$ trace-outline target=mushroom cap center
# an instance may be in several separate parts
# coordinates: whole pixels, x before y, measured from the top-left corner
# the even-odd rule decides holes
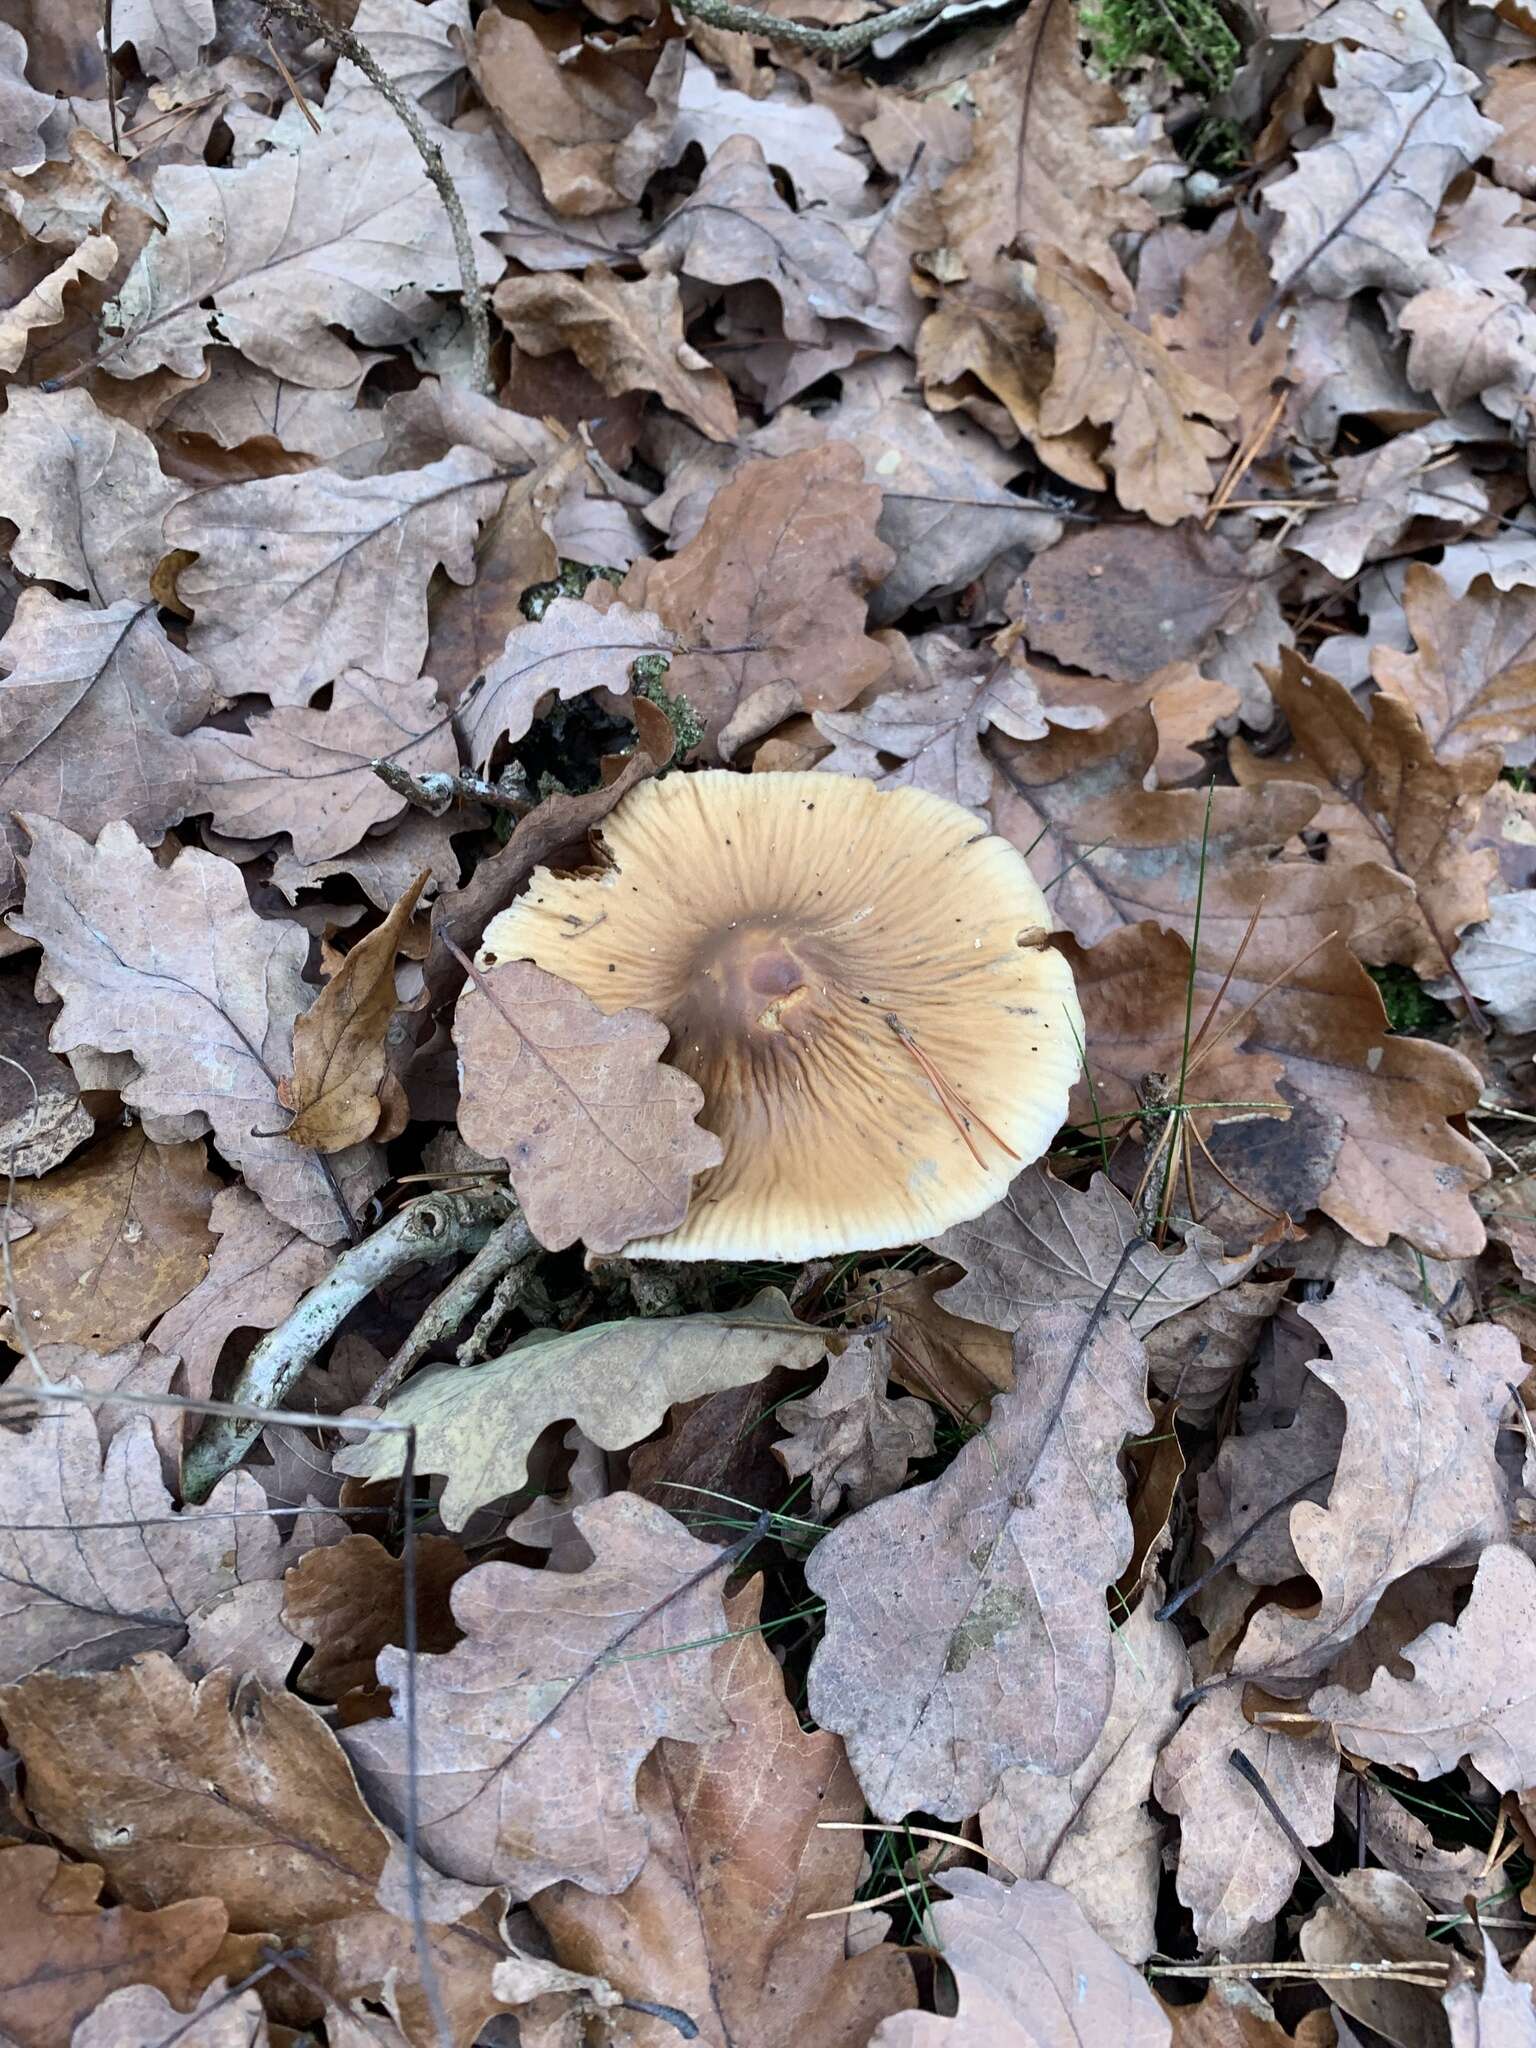
[[[691,1022],[739,1041],[755,1034],[782,1032],[788,1013],[802,1002],[814,977],[806,935],[770,919],[745,919],[705,933],[698,946],[685,1003]]]

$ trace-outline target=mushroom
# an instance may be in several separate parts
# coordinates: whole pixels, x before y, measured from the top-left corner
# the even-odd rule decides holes
[[[579,988],[605,1011],[640,1007],[668,1023],[671,1061],[697,1080],[705,1097],[701,1120],[724,1141],[724,1162],[700,1176],[685,1220],[673,1233],[628,1244],[627,1256],[790,1260],[911,1243],[981,1214],[1046,1147],[1063,1120],[1082,1042],[1081,1017],[1067,960],[1049,946],[1047,905],[1021,854],[958,805],[912,787],[882,791],[866,780],[833,774],[702,771],[643,783],[610,814],[600,833],[610,864],[601,872],[565,877],[537,869],[525,894],[485,930],[481,964],[527,958]]]

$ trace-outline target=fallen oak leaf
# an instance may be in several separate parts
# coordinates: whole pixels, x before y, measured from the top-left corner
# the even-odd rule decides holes
[[[280,705],[306,706],[318,687],[352,667],[388,680],[412,683],[420,672],[428,644],[426,584],[439,564],[456,583],[471,579],[477,524],[494,511],[503,477],[479,451],[461,447],[424,468],[356,479],[319,469],[200,491],[172,511],[166,522],[166,544],[197,552],[199,560],[178,574],[178,592],[197,615],[188,640],[231,697],[258,690]]]
[[[128,2041],[152,2044],[174,2043],[174,2048],[271,2048],[265,2012],[255,1988],[231,1991],[222,1975],[207,1986],[191,2015],[179,2009],[160,1990],[149,1984],[135,1984],[109,1993],[70,2035],[70,2048],[119,2048]]]
[[[478,1565],[454,1587],[451,1608],[466,1638],[445,1655],[417,1659],[417,1745],[412,1759],[399,1713],[343,1732],[343,1742],[374,1807],[390,1819],[401,1816],[407,1770],[416,1770],[422,1847],[436,1868],[472,1882],[507,1883],[523,1897],[564,1878],[599,1891],[622,1891],[647,1857],[650,1831],[634,1790],[637,1769],[662,1736],[703,1743],[730,1733],[711,1653],[723,1624],[721,1584],[741,1547],[717,1551],[691,1538],[671,1516],[630,1494],[616,1494],[574,1512],[595,1561],[583,1572],[548,1573],[500,1562]],[[379,1678],[399,1696],[404,1652],[386,1649],[379,1658]],[[643,1684],[632,1673],[635,1658],[646,1661]]]
[[[20,1350],[42,1343],[79,1343],[102,1352],[137,1338],[203,1279],[213,1242],[207,1224],[218,1184],[210,1175],[203,1141],[162,1147],[151,1142],[140,1125],[130,1125],[105,1134],[102,1140],[37,1182],[20,1197],[20,1210],[33,1227],[28,1237],[10,1248],[7,1273],[9,1306],[0,1324],[0,1339]]]
[[[1179,359],[1112,309],[1068,269],[1041,264],[1036,285],[1056,342],[1055,373],[1040,402],[1040,432],[1061,437],[1085,421],[1109,428],[1111,445],[1105,460],[1113,470],[1116,495],[1125,510],[1143,512],[1157,524],[1170,525],[1201,512],[1212,494],[1211,461],[1225,454],[1230,441],[1219,425],[1238,416],[1235,402],[1185,369]]]
[[[822,1731],[804,1732],[785,1691],[784,1675],[758,1627],[763,1582],[758,1577],[724,1604],[728,1636],[715,1650],[718,1692],[731,1732],[702,1745],[664,1739],[639,1771],[637,1793],[650,1825],[651,1853],[631,1885],[610,1898],[564,1883],[537,1893],[530,1904],[559,1961],[579,1970],[599,1972],[630,1999],[663,2002],[698,2018],[699,2036],[710,2048],[863,2048],[872,2022],[914,2002],[906,1961],[885,1944],[849,1956],[842,1919],[824,1914],[847,1903],[857,1884],[865,1846],[858,1827],[826,1828],[826,1823],[857,1822],[865,1808],[838,1739]],[[626,2022],[644,2048],[662,2042],[661,2023],[637,2016]]]
[[[9,669],[0,686],[0,895],[7,908],[21,899],[21,880],[16,858],[21,842],[14,815],[39,810],[89,837],[119,818],[152,843],[196,806],[198,781],[195,750],[186,736],[208,712],[214,693],[209,670],[169,640],[151,604],[122,599],[102,611],[58,598],[40,587],[23,590],[0,648],[0,663]]]
[[[416,1469],[448,1475],[439,1508],[448,1527],[462,1527],[479,1505],[517,1492],[526,1483],[528,1452],[545,1429],[558,1420],[574,1420],[588,1440],[607,1450],[621,1450],[653,1434],[674,1404],[760,1380],[779,1367],[807,1371],[826,1353],[825,1334],[798,1322],[779,1290],[768,1288],[741,1309],[600,1323],[562,1334],[536,1333],[471,1372],[449,1366],[414,1377],[389,1403],[389,1419],[416,1425]],[[402,1470],[402,1439],[375,1435],[337,1455],[336,1470],[371,1481],[385,1480]]]
[[[632,281],[621,280],[602,263],[595,263],[579,278],[557,274],[539,274],[505,279],[494,291],[494,309],[520,349],[539,357],[567,348],[612,396],[632,390],[651,391],[715,442],[734,439],[739,425],[734,397],[724,376],[685,340],[682,302],[676,276],[659,274]]]
[[[872,1812],[893,1821],[918,1806],[945,1819],[965,1819],[995,1794],[1003,1772],[1019,1764],[1061,1772],[1077,1765],[1097,1741],[1109,1709],[1114,1674],[1104,1593],[1131,1559],[1131,1528],[1117,1455],[1125,1438],[1150,1429],[1142,1347],[1104,1289],[1095,1306],[1059,1305],[1024,1316],[1014,1339],[1015,1389],[994,1399],[989,1421],[937,1479],[876,1503],[840,1523],[813,1551],[806,1567],[810,1588],[827,1603],[826,1628],[809,1670],[807,1703],[817,1723],[842,1734]],[[922,1598],[910,1600],[913,1556],[921,1557]]]
[[[1520,1033],[1536,1030],[1536,890],[1522,890],[1493,898],[1487,920],[1467,935],[1458,949],[1457,967],[1460,978],[1507,1030]]]
[[[541,701],[553,693],[562,701],[599,688],[619,697],[628,694],[632,662],[641,655],[672,652],[675,640],[654,612],[634,609],[620,599],[601,611],[583,601],[562,597],[553,600],[536,623],[520,621],[510,630],[476,686],[459,706],[455,717],[472,761],[486,771],[499,744],[523,739],[532,724]]]
[[[8,374],[21,368],[34,330],[59,325],[68,317],[64,295],[84,278],[99,283],[112,275],[118,264],[118,244],[105,234],[88,234],[85,239],[13,303],[0,310],[0,371]]]
[[[683,694],[705,723],[707,757],[727,760],[795,709],[842,708],[883,679],[892,662],[888,650],[865,632],[868,593],[892,567],[894,554],[876,535],[881,492],[864,481],[864,464],[855,448],[835,442],[783,459],[750,463],[714,497],[697,536],[670,561],[641,560],[631,569],[619,593],[625,603],[649,607],[691,652],[674,659],[666,682],[670,692]]]
[[[405,1563],[371,1535],[354,1532],[335,1543],[311,1550],[286,1574],[283,1584],[282,1624],[313,1651],[297,1678],[298,1688],[307,1696],[340,1705],[347,1721],[364,1717],[354,1709],[377,1691],[375,1664],[380,1649],[405,1639]],[[416,1538],[415,1581],[417,1648],[428,1653],[446,1652],[461,1638],[447,1602],[451,1588],[472,1566],[461,1546],[446,1536],[423,1533]]]
[[[1530,1655],[1536,1642],[1536,1566],[1519,1548],[1495,1543],[1482,1552],[1466,1606],[1451,1625],[1435,1623],[1403,1647],[1399,1657],[1414,1670],[1410,1679],[1380,1669],[1364,1694],[1334,1684],[1312,1694],[1306,1712],[1329,1727],[1343,1749],[1426,1780],[1453,1772],[1465,1757],[1501,1791],[1518,1791],[1536,1778],[1536,1761],[1530,1754],[1530,1701],[1536,1686]]]
[[[5,1933],[0,1942],[0,1998],[4,2004],[6,2034],[21,2048],[59,2048],[112,1992],[144,1983],[165,1992],[182,2014],[206,1979],[216,1973],[229,1922],[218,1898],[206,1897],[145,1911],[97,1903],[104,1873],[95,1863],[67,1863],[56,1849],[39,1844],[12,1843],[0,1848],[0,1888],[7,1903]]]
[[[353,1208],[376,1185],[376,1162],[360,1148],[328,1168],[274,1131],[283,1121],[277,1086],[290,1064],[292,1023],[313,998],[302,977],[309,941],[300,926],[263,920],[251,909],[241,873],[232,863],[187,849],[163,869],[126,824],[108,824],[94,846],[63,827],[36,817],[26,820],[32,838],[25,906],[14,925],[43,946],[47,981],[64,1002],[50,1042],[64,1054],[82,1047],[133,1054],[139,1069],[122,1091],[131,1105],[166,1117],[207,1117],[222,1152],[273,1211],[324,1244],[351,1235]]]
[[[1071,1895],[1052,1883],[1024,1880],[1006,1886],[984,1873],[962,1868],[945,1872],[941,1881],[950,1896],[929,1906],[943,1954],[959,1991],[955,2018],[907,2012],[882,2021],[870,2039],[869,2048],[1053,2048],[1077,2048],[1078,2043],[1114,2041],[1118,2048],[1170,2048],[1171,2021],[1142,1976],[1097,1935]]]
[[[383,758],[413,776],[457,772],[459,762],[450,724],[431,676],[395,681],[349,666],[335,680],[325,709],[285,705],[250,719],[247,732],[204,726],[191,739],[199,786],[197,807],[208,809],[218,832],[234,838],[258,839],[284,832],[290,836],[294,860],[308,864],[339,859],[406,810],[406,800],[374,773],[373,762]]]
[[[1404,576],[1402,602],[1415,647],[1411,654],[1383,644],[1371,650],[1371,675],[1382,691],[1405,702],[1418,717],[1435,755],[1442,761],[1457,760],[1490,744],[1527,749],[1531,738],[1529,709],[1536,686],[1536,595],[1524,588],[1502,593],[1480,578],[1461,597],[1454,596],[1443,578],[1425,563],[1412,562]]]
[[[888,1369],[884,1348],[872,1337],[854,1333],[841,1354],[829,1362],[826,1378],[813,1393],[780,1404],[776,1417],[789,1433],[773,1449],[790,1478],[808,1478],[810,1510],[818,1516],[831,1516],[841,1505],[853,1512],[897,1492],[906,1479],[909,1465],[930,1455],[934,1448],[935,1415],[926,1400],[907,1398],[888,1399],[885,1391]]]
[[[36,90],[26,79],[27,45],[19,29],[8,23],[0,25],[0,168],[23,175],[37,169],[46,159],[47,147],[41,130],[56,110],[52,97]]]
[[[1380,1959],[1417,1966],[1418,1983],[1344,1969],[1331,1981],[1333,2001],[1344,2011],[1402,2048],[1446,2048],[1449,2038],[1441,1993],[1448,1988],[1452,1965],[1442,1944],[1427,1937],[1428,1908],[1410,1883],[1392,1870],[1364,1867],[1345,1871],[1299,1930],[1298,1939],[1305,1961],[1321,1969]]]
[[[294,1019],[292,1071],[278,1081],[278,1100],[295,1115],[283,1135],[292,1143],[318,1152],[335,1153],[365,1142],[377,1128],[383,1107],[380,1097],[388,1067],[386,1035],[398,1004],[394,965],[428,875],[422,871],[377,928],[353,946],[310,1008]]]
[[[1000,441],[1009,439],[1007,424],[1032,444],[1039,459],[1061,477],[1085,490],[1103,490],[1109,480],[1098,456],[1098,435],[1084,425],[1062,434],[1045,431],[1040,410],[1051,372],[1045,324],[1039,309],[1012,292],[969,287],[960,291],[947,288],[919,331],[916,344],[917,371],[929,407],[944,413],[961,407],[976,411],[973,380],[1002,407],[1008,421],[990,422],[984,405],[980,413]]]

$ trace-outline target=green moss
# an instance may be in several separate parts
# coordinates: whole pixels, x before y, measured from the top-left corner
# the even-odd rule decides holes
[[[1409,968],[1398,965],[1366,969],[1382,994],[1391,1031],[1404,1036],[1434,1037],[1443,1035],[1455,1020],[1452,1012],[1426,989]]]
[[[1085,7],[1079,19],[1097,65],[1105,71],[1126,70],[1149,58],[1160,59],[1185,84],[1213,98],[1231,83],[1242,49],[1212,0],[1101,0],[1097,6]]]
[[[561,558],[557,577],[529,586],[522,594],[519,603],[524,616],[533,624],[542,619],[551,602],[562,597],[581,599],[593,581],[600,577],[617,586],[623,582],[624,572],[615,568]]]
[[[674,734],[673,760],[683,759],[703,738],[705,726],[685,696],[669,694],[661,685],[669,667],[668,657],[657,654],[639,656],[631,666],[636,690],[656,705],[668,719]]]

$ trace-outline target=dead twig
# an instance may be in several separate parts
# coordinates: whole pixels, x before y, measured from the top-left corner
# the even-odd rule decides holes
[[[494,1230],[467,1265],[449,1283],[426,1310],[370,1388],[364,1406],[379,1406],[429,1350],[455,1332],[488,1289],[499,1291],[502,1281],[538,1246],[520,1212],[515,1211]]]
[[[476,249],[463,204],[438,145],[427,134],[417,109],[380,67],[370,51],[351,30],[339,26],[317,10],[309,0],[257,0],[264,12],[279,14],[324,41],[333,52],[354,64],[377,90],[407,130],[448,216],[460,271],[466,313],[474,346],[476,388],[485,395],[495,395],[491,364],[491,331],[485,291],[479,280]]]
[[[910,0],[894,9],[839,28],[825,28],[784,19],[754,8],[734,4],[734,0],[673,0],[674,11],[686,20],[696,19],[711,27],[743,33],[766,42],[791,45],[828,58],[844,58],[862,53],[885,35],[926,22],[941,13],[949,0]]]

